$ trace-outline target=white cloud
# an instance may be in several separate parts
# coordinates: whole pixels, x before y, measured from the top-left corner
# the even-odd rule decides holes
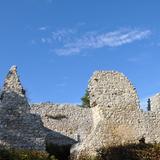
[[[46,31],[48,28],[48,26],[41,26],[43,27],[39,27],[38,30],[41,31]]]
[[[151,31],[149,30],[141,30],[133,29],[135,30],[130,30],[124,29],[126,30],[120,30],[112,32],[105,33],[99,34],[91,32],[89,35],[89,33],[84,35],[80,38],[77,38],[75,39],[71,42],[64,43],[62,47],[60,48],[54,49],[54,52],[58,55],[62,55],[66,56],[68,55],[79,54],[82,50],[87,49],[91,49],[107,47],[116,47],[139,40],[147,38],[151,33]],[[54,35],[57,39],[58,37],[60,42],[62,40],[60,39],[65,37],[62,37],[66,34],[65,32],[63,33],[63,32],[56,35],[56,36]]]
[[[64,48],[60,49],[54,49],[53,51],[58,55],[66,55],[64,56],[70,55],[77,54],[82,50],[78,48],[71,48],[73,47],[69,48],[65,49],[67,48],[62,49]]]
[[[111,32],[101,32],[93,31],[82,33],[82,31],[74,28],[70,28],[68,29],[64,28],[56,31],[48,32],[48,26],[44,26],[39,28],[39,31],[46,31],[47,29],[47,32],[43,32],[47,35],[40,38],[41,43],[46,44],[44,45],[49,45],[51,51],[58,55],[62,56],[66,56],[80,54],[83,50],[90,49],[94,49],[108,47],[116,47],[136,41],[141,40],[146,38],[151,34],[150,30],[130,29],[122,29]],[[128,61],[136,61],[132,59]]]
[[[76,30],[74,29],[60,29],[62,30],[58,30],[54,32],[52,32],[52,39],[59,42],[63,42],[68,41],[71,36],[72,35],[76,33]]]
[[[46,39],[45,38],[41,38],[41,42],[44,43],[46,43]]]

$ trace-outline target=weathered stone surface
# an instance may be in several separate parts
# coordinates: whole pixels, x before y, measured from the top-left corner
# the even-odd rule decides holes
[[[45,150],[45,144],[46,132],[42,122],[40,116],[33,114],[30,113],[30,107],[28,103],[27,99],[25,95],[25,92],[20,82],[19,78],[17,74],[17,71],[15,66],[13,66],[10,70],[5,80],[3,88],[1,93],[0,108],[0,145],[5,147],[12,148],[24,148],[28,149]]]
[[[39,104],[35,104],[31,105],[31,111],[33,114],[37,114],[41,116],[44,126],[49,129],[53,131],[53,133],[48,132],[47,134],[46,141],[47,144],[50,143],[57,146],[58,145],[73,146],[78,143],[80,143],[85,140],[86,137],[90,134],[93,124],[92,114],[92,110],[89,108],[83,108],[77,105],[61,104],[56,104],[43,103]]]
[[[117,107],[121,107],[121,109],[126,109],[126,107],[130,106],[129,110],[135,110],[138,106],[139,108],[139,100],[135,89],[132,85],[130,81],[121,73],[113,71],[97,71],[96,73],[95,71],[89,82],[89,87],[90,102],[92,107],[97,106],[104,108],[108,108],[112,107],[113,108]]]
[[[1,92],[0,99],[2,103],[4,108],[6,108],[11,111],[13,110],[22,115],[24,112],[24,114],[29,111],[29,107],[30,109],[25,93],[25,91],[22,86],[18,75],[17,74],[17,70],[16,66],[12,66],[8,73],[6,78],[4,82],[3,88]],[[2,110],[5,111],[5,110],[6,109]]]
[[[83,108],[77,105],[61,104],[51,104],[44,103],[40,104],[33,104],[31,107],[31,111],[32,113],[40,115],[42,119],[44,126],[49,129],[61,134],[65,136],[61,138],[64,140],[58,140],[58,141],[53,137],[51,137],[55,140],[51,142],[54,143],[61,144],[62,142],[63,141],[63,144],[67,144],[71,143],[73,144],[79,141],[83,141],[86,137],[91,131],[92,125],[92,111],[88,108]]]
[[[29,105],[23,88],[18,77],[16,68],[14,65],[10,70],[5,81],[4,86],[0,94],[0,145],[12,148],[23,148],[41,150],[45,150],[45,144],[50,143],[58,145],[73,145],[71,152],[72,156],[76,159],[80,156],[82,152],[88,154],[96,154],[96,150],[104,146],[108,147],[123,144],[138,143],[143,137],[147,143],[160,142],[160,95],[158,94],[151,98],[151,111],[147,112],[140,111],[139,100],[135,89],[129,80],[121,73],[113,71],[98,71],[94,73],[89,82],[88,89],[89,89],[90,103],[91,108],[83,108],[77,105],[41,103]]]
[[[104,146],[106,147],[126,144],[131,143],[138,143],[143,138],[148,142],[160,142],[160,135],[157,134],[160,126],[160,122],[158,117],[159,113],[145,113],[140,110],[139,105],[139,100],[135,89],[129,80],[121,73],[112,71],[110,72],[103,71],[99,71],[94,73],[90,81],[89,86],[89,90],[90,100],[92,108],[93,118],[93,124],[91,132],[83,141],[72,148],[71,152],[74,159],[78,159],[81,153],[91,154],[95,155],[97,150]]]
[[[160,141],[160,133],[159,135],[160,131],[160,112],[154,112],[150,111],[150,112],[143,113],[143,118],[142,116],[143,120],[142,118],[144,129],[145,127],[145,136],[144,136],[147,143],[155,143],[155,142],[159,143]]]
[[[151,111],[154,111],[152,112],[156,111],[160,111],[160,93],[157,93],[157,94],[151,97],[150,96],[150,101]]]

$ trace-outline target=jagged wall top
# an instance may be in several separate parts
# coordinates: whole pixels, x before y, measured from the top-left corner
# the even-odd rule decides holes
[[[126,77],[121,73],[114,71],[95,71],[89,82],[89,86],[88,86],[90,98],[90,104],[92,107],[96,106],[109,107],[107,108],[117,107],[121,107],[125,108],[127,107],[135,109],[135,108],[139,107],[139,100],[135,89],[127,77]]]
[[[13,110],[20,113],[24,113],[28,111],[26,110],[29,110],[29,106],[25,93],[25,91],[22,86],[18,75],[17,72],[17,68],[16,66],[12,66],[9,71],[4,82],[4,83],[0,97],[1,101],[3,105],[3,107],[7,108],[11,110]]]
[[[17,68],[15,65],[11,67],[8,74],[7,75],[7,76],[4,82],[3,91],[8,92],[14,92],[22,96],[26,95],[25,94],[24,90],[21,84],[19,77],[17,73]]]
[[[150,96],[150,101],[151,111],[158,112],[160,111],[160,93],[157,93],[157,94],[151,97]]]

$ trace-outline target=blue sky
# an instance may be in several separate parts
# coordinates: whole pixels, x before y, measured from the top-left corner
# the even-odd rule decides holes
[[[147,97],[155,94],[160,91],[160,24],[160,0],[140,0],[123,0],[119,1],[115,0],[37,0],[1,0],[0,5],[0,80],[1,86],[10,66],[17,65],[21,80],[31,102],[43,102],[50,101],[60,103],[79,103],[87,87],[88,81],[90,77],[95,70],[116,70],[124,73],[132,82],[137,89],[139,97],[143,101]]]

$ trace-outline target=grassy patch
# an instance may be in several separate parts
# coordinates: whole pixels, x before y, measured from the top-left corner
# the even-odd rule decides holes
[[[84,155],[79,158],[79,160],[160,160],[160,144],[132,144],[128,145],[120,146],[105,148],[103,148],[97,151],[98,152],[97,157],[89,157],[88,155]]]
[[[160,160],[160,144],[129,144],[131,145],[119,146],[115,147],[111,147],[107,149],[104,148],[98,151],[98,158],[96,159],[105,160]]]
[[[105,148],[103,148],[97,151],[97,157],[89,157],[89,155],[84,155],[78,160],[160,160],[160,144],[132,144],[128,145],[120,146]],[[8,150],[4,149],[0,149],[0,160],[66,160],[68,159],[70,146],[59,146],[50,144],[50,145],[46,146],[48,147],[47,149],[48,153],[44,152],[28,150],[16,150],[12,149]],[[56,157],[56,158],[53,156],[54,154]]]
[[[55,156],[48,157],[50,156],[45,152],[38,151],[26,150],[21,150],[9,149],[11,150],[5,149],[0,149],[0,160],[57,160],[53,157]]]

